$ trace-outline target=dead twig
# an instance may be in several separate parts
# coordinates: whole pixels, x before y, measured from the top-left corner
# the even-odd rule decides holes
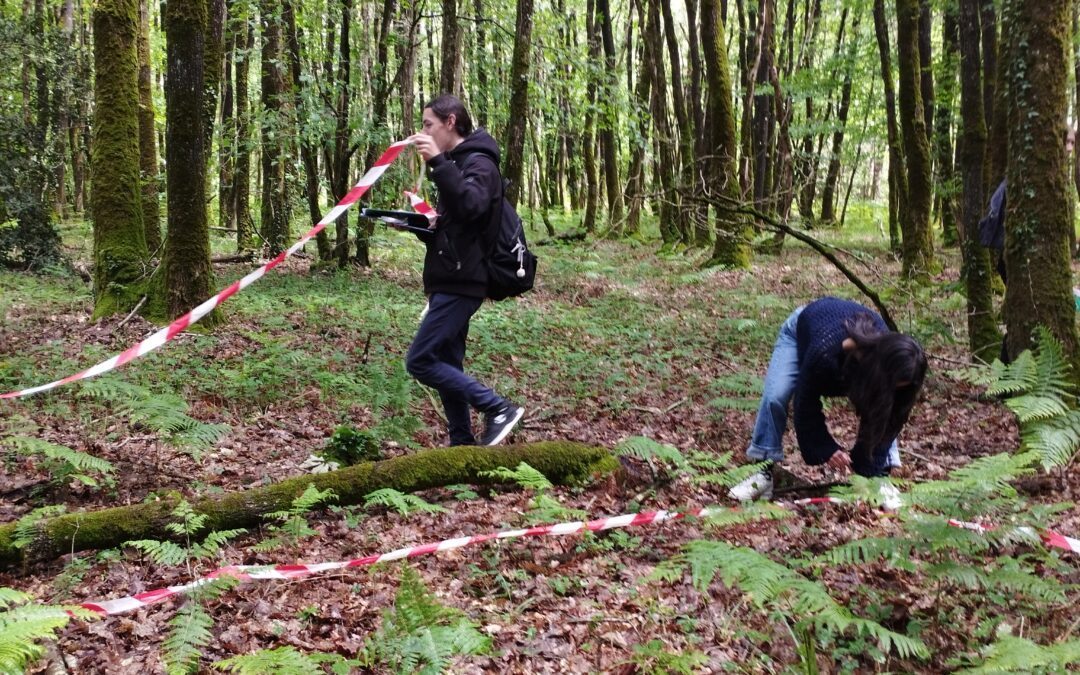
[[[113,333],[114,333],[131,319],[147,301],[147,297],[145,294],[140,300],[132,311],[114,328]]]

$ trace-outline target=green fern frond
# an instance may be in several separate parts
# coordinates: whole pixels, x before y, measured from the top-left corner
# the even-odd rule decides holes
[[[266,519],[285,519],[294,516],[306,514],[322,504],[337,498],[337,494],[331,489],[320,491],[311,482],[302,494],[293,499],[289,509],[264,514]]]
[[[445,508],[439,505],[430,503],[416,495],[402,493],[391,488],[384,488],[368,494],[364,498],[364,507],[380,505],[393,509],[402,515],[408,515],[414,512],[447,512]]]
[[[647,462],[654,460],[680,468],[686,468],[687,460],[681,451],[670,445],[660,443],[652,439],[641,436],[627,438],[615,446],[615,453],[619,456],[627,456],[639,458]]]
[[[89,380],[82,381],[79,386],[79,397],[90,398],[110,403],[128,403],[149,397],[152,393],[147,389],[139,385],[125,381],[116,377],[100,377]]]
[[[90,474],[94,474],[106,480],[110,480],[115,468],[109,461],[73,449],[36,438],[20,436],[13,436],[2,439],[4,444],[20,454],[41,456],[64,467],[61,471],[54,470],[53,473],[59,473],[61,478],[68,476],[76,478],[92,486],[97,486],[97,481]]]
[[[1067,672],[1080,661],[1080,639],[1044,646],[1023,638],[1007,635],[999,638],[984,650],[982,663],[975,667],[960,672],[968,674],[981,674],[1043,671],[1050,672]]]
[[[1022,425],[1043,420],[1047,420],[1067,413],[1069,409],[1059,394],[1023,394],[1005,400],[1007,407],[1015,414]]]
[[[1039,379],[1038,370],[1033,353],[1029,350],[1025,350],[1007,366],[996,360],[992,367],[992,383],[988,388],[986,394],[992,396],[1003,396],[1029,392],[1035,388]]]
[[[710,509],[705,521],[711,528],[720,529],[744,524],[761,520],[779,520],[792,517],[793,513],[790,509],[774,503],[765,501],[756,501],[739,508]]]
[[[97,617],[95,613],[80,607],[22,604],[33,599],[29,595],[10,588],[0,587],[0,655],[0,673],[22,673],[25,667],[42,656],[43,652],[40,642],[55,639],[57,631],[66,626],[72,617],[84,620],[92,620]]]
[[[132,540],[124,543],[123,546],[135,548],[148,556],[156,563],[160,565],[173,566],[182,564],[187,558],[187,549],[171,541],[143,540]]]
[[[192,547],[192,556],[196,558],[203,559],[210,558],[218,555],[221,549],[232,539],[246,533],[248,530],[241,528],[221,531],[213,531],[209,533],[203,541]]]
[[[832,548],[818,556],[818,560],[839,565],[857,565],[884,558],[907,557],[909,547],[904,541],[889,537],[870,537],[849,542]]]
[[[15,547],[21,549],[33,542],[37,535],[37,526],[46,519],[60,515],[66,512],[66,506],[61,505],[51,505],[34,509],[29,513],[20,518],[16,523],[15,531],[12,543]]]
[[[524,462],[520,462],[516,469],[512,470],[505,467],[499,467],[493,470],[480,472],[479,476],[517,483],[521,488],[537,490],[547,490],[553,487],[552,483],[539,471]]]
[[[163,657],[168,674],[186,674],[196,671],[203,648],[210,643],[212,636],[210,630],[213,624],[213,619],[199,602],[189,599],[169,622],[171,629],[163,644]]]
[[[219,661],[214,664],[214,668],[240,675],[321,675],[325,672],[317,660],[301,653],[293,647],[286,646],[273,649],[265,649]]]
[[[741,482],[756,473],[760,473],[767,462],[748,464],[729,468],[719,473],[711,473],[698,475],[693,478],[694,482],[705,484],[716,485],[723,487],[731,487]]]
[[[1043,469],[1068,465],[1080,450],[1080,411],[1070,409],[1056,417],[1041,423],[1023,427],[1021,433],[1022,448],[1038,453]]]

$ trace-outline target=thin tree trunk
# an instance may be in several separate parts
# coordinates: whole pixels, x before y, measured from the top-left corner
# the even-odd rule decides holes
[[[290,203],[288,194],[287,169],[288,157],[286,147],[289,109],[286,65],[282,31],[282,8],[278,0],[261,0],[260,11],[263,34],[261,69],[261,99],[265,116],[261,137],[262,159],[262,175],[260,232],[270,256],[278,256],[289,243]]]
[[[458,22],[457,0],[441,0],[442,10],[442,33],[440,83],[440,92],[459,95],[461,91],[460,69],[461,55],[461,31]]]
[[[156,140],[155,113],[153,99],[153,81],[150,60],[149,33],[150,29],[148,0],[139,0],[139,30],[137,47],[139,63],[138,83],[139,99],[139,116],[140,176],[142,211],[147,249],[152,254],[157,254],[162,243],[159,208],[158,158]]]
[[[854,68],[855,47],[859,42],[860,13],[856,10],[851,25],[851,36],[848,42],[848,57],[841,89],[841,96],[837,114],[837,126],[833,134],[831,151],[822,195],[821,220],[825,223],[832,223],[835,219],[835,198],[841,163],[841,153],[851,101],[852,81],[852,72]]]
[[[608,203],[609,228],[615,229],[620,226],[624,216],[622,194],[620,187],[617,140],[616,131],[618,127],[618,112],[614,102],[617,83],[616,56],[613,34],[612,19],[609,0],[596,0],[597,19],[599,23],[606,64],[605,73],[606,79],[601,100],[606,102],[602,109],[604,113],[600,120],[600,141]]]
[[[884,0],[874,0],[873,11],[875,23],[875,34],[878,43],[887,120],[887,134],[889,149],[888,178],[889,190],[889,225],[890,247],[892,251],[899,252],[901,244],[900,233],[900,223],[906,219],[907,203],[907,174],[897,118],[896,100],[891,63],[891,53],[888,26],[885,13]]]
[[[956,6],[947,6],[943,14],[943,43],[941,75],[937,87],[934,139],[934,147],[936,151],[935,191],[943,232],[943,245],[954,246],[959,242],[957,227],[953,158],[954,153],[951,133],[955,100],[959,42],[958,12]]]
[[[237,234],[237,251],[246,251],[255,248],[255,228],[250,206],[251,158],[252,137],[249,104],[249,87],[250,59],[254,49],[254,26],[243,18],[247,18],[245,11],[238,22],[244,36],[242,54],[236,59],[236,114],[235,173],[233,195]]]
[[[510,78],[510,110],[515,111],[508,118],[505,136],[506,153],[504,163],[505,168],[504,175],[510,182],[506,192],[506,199],[515,206],[520,196],[520,186],[524,173],[524,153],[525,137],[529,114],[529,101],[528,90],[530,75],[531,36],[533,27],[533,0],[517,0],[516,37],[511,65]]]
[[[962,219],[964,235],[962,242],[963,268],[962,273],[967,293],[967,323],[970,353],[985,362],[991,362],[998,354],[1001,337],[994,319],[992,295],[992,275],[989,251],[979,243],[978,222],[984,208],[984,185],[986,132],[980,56],[980,26],[979,5],[982,0],[960,0],[959,9],[961,102],[962,128],[960,166],[963,184],[963,202]]]
[[[933,141],[933,126],[935,89],[933,76],[931,39],[932,25],[932,14],[930,0],[918,0],[919,4],[918,35],[918,44],[920,68],[920,88],[923,107],[924,124],[928,143],[932,145]]]
[[[587,61],[590,66],[587,70],[587,105],[584,119],[583,144],[583,159],[587,194],[582,228],[589,234],[596,230],[597,213],[599,206],[599,181],[596,146],[596,105],[598,97],[599,81],[594,75],[600,67],[600,38],[595,12],[596,0],[586,0]]]
[[[219,165],[218,180],[218,225],[229,230],[235,230],[235,204],[233,192],[236,129],[235,125],[234,108],[233,64],[236,59],[237,36],[236,23],[232,15],[236,11],[235,0],[228,2],[225,27],[224,70],[222,84],[221,110],[220,114],[221,132],[218,150]]]

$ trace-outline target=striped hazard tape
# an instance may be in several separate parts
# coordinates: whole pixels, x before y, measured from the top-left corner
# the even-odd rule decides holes
[[[82,603],[81,607],[105,615],[121,614],[157,603],[192,590],[222,576],[231,576],[243,580],[283,580],[300,578],[327,571],[369,566],[381,563],[461,548],[489,541],[533,536],[564,535],[654,524],[692,517],[705,517],[722,513],[731,509],[713,507],[692,509],[681,512],[663,510],[628,514],[586,521],[577,521],[447,539],[434,543],[402,548],[387,553],[371,555],[346,561],[268,566],[240,565],[226,566],[188,584],[161,588],[121,598]],[[1080,540],[1051,532],[1037,533],[1048,546],[1080,553]],[[787,505],[792,508],[808,505],[845,503],[841,499],[830,497],[819,497],[795,501]],[[949,525],[984,533],[994,528],[968,522],[951,520]]]
[[[86,370],[46,384],[0,395],[0,399],[12,399],[47,391],[69,383],[93,377],[118,368],[131,361],[159,348],[173,339],[180,333],[203,318],[233,295],[255,282],[296,252],[328,225],[335,221],[366,193],[371,186],[380,179],[389,166],[411,142],[399,141],[390,145],[350,191],[311,229],[290,247],[262,266],[254,270],[157,332],[126,350]]]

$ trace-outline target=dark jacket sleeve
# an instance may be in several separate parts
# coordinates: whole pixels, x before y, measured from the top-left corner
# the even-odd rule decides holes
[[[809,465],[819,465],[825,463],[841,447],[832,436],[828,429],[823,409],[822,399],[823,393],[813,384],[814,374],[806,369],[801,369],[797,378],[793,403],[793,423],[799,447],[805,462]]]
[[[431,177],[439,189],[439,201],[443,204],[452,220],[465,226],[487,227],[489,221],[487,217],[494,203],[502,194],[498,169],[491,157],[477,153],[466,158],[460,166],[443,154],[433,157],[428,163],[431,170]]]

